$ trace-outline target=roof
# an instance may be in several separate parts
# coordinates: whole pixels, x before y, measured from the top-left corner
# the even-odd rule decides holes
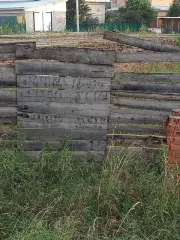
[[[22,9],[31,7],[35,7],[43,4],[49,3],[53,3],[59,1],[57,0],[38,0],[36,1],[30,1],[24,2],[18,1],[14,2],[16,1],[4,1],[0,2],[0,9]]]

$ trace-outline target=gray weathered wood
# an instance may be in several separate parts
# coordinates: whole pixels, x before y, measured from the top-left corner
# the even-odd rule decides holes
[[[34,140],[53,141],[58,141],[64,137],[67,136],[69,140],[81,140],[98,141],[102,141],[106,140],[106,130],[81,130],[67,129],[53,128],[33,129],[31,128],[27,129],[27,128],[22,130],[25,135],[26,135],[27,139]]]
[[[111,79],[105,78],[91,78],[71,77],[62,77],[50,75],[17,75],[17,86],[20,87],[26,88],[30,87],[43,88],[51,88],[66,89],[83,90],[81,89],[92,91],[109,91],[110,89],[110,85]]]
[[[106,146],[106,142],[104,141],[68,141],[67,144],[71,151],[104,151]],[[30,151],[40,151],[46,146],[46,142],[40,141],[24,141],[21,143],[20,141],[19,146],[21,146],[27,150]],[[49,146],[51,150],[57,150],[62,148],[63,146],[64,145],[60,142],[56,142],[52,141],[54,142],[48,142],[48,146]]]
[[[121,82],[112,82],[111,87],[112,90],[122,90],[131,91],[148,92],[153,92],[170,93],[180,93],[180,87],[179,83],[178,85],[158,84],[149,84],[145,83],[131,82],[119,83]]]
[[[133,46],[147,50],[159,52],[180,52],[180,48],[179,47],[165,44],[162,44],[154,42],[147,40],[142,39],[135,37],[130,36],[123,34],[113,32],[105,30],[103,37],[104,39],[128,45]]]
[[[32,46],[30,47],[35,48],[36,46],[36,42],[34,41],[21,41],[17,40],[19,41],[12,41],[8,43],[7,42],[5,43],[0,43],[0,54],[3,53],[16,53],[16,45],[19,44],[26,44],[28,46]]]
[[[0,101],[3,102],[12,102],[16,103],[17,99],[16,95],[16,91],[14,90],[0,90]]]
[[[5,87],[13,86],[14,87],[16,86],[16,82],[15,67],[13,66],[0,66],[0,88]]]
[[[154,125],[155,126],[132,125],[124,124],[118,123],[120,124],[109,124],[108,127],[108,133],[112,132],[112,131],[116,133],[117,132],[125,133],[128,132],[135,133],[140,132],[138,133],[155,134],[160,135],[165,134],[165,129],[162,128],[162,127]]]
[[[112,104],[114,104],[126,107],[132,108],[143,109],[159,111],[163,111],[168,112],[173,110],[171,109],[179,109],[180,107],[180,101],[179,103],[177,102],[159,101],[153,100],[155,101],[147,100],[142,100],[122,98],[120,99],[112,98],[111,101]]]
[[[78,64],[59,62],[40,62],[20,61],[16,61],[16,73],[19,74],[25,75],[29,74],[48,75],[56,75],[64,77],[68,76],[77,77],[108,78],[113,78],[114,76],[114,70],[113,66],[93,65]]]
[[[153,62],[180,62],[180,54],[178,53],[154,53],[148,52],[138,53],[140,52],[132,53],[128,53],[116,52],[116,58],[115,62],[118,63],[136,63]]]
[[[73,151],[71,152],[72,160],[84,160],[82,161],[87,160],[91,160],[99,162],[103,162],[105,159],[105,155],[104,151],[87,151],[89,152],[85,151]],[[29,158],[32,159],[38,159],[40,157],[41,151],[27,151],[26,153]],[[52,154],[57,154],[57,152],[52,152]]]
[[[172,112],[171,111],[167,112],[156,111],[148,110],[143,110],[135,109],[111,107],[110,111],[110,115],[109,119],[110,123],[116,122],[123,123],[129,123],[148,124],[157,124],[162,123],[162,122],[167,120],[168,114]]]
[[[63,116],[67,115],[71,116],[71,115],[75,116],[79,116],[94,117],[94,116],[99,117],[107,117],[109,113],[109,108],[107,104],[92,104],[94,105],[86,104],[61,104],[57,103],[33,102],[22,102],[24,103],[19,102],[18,105],[18,111],[30,113],[52,114],[55,114],[59,116]]]
[[[129,72],[125,73],[121,72],[122,73],[115,73],[115,78],[114,76],[113,81],[118,81],[122,82],[126,81],[130,82],[135,81],[146,83],[158,83],[175,84],[180,84],[180,74],[170,73],[127,73]]]
[[[0,138],[5,140],[16,139],[17,135],[17,131],[15,131],[11,129],[1,128],[0,131]]]
[[[156,93],[158,94],[152,93],[137,92],[129,91],[112,91],[111,94],[112,98],[121,99],[119,98],[125,97],[134,98],[151,99],[159,100],[176,101],[180,101],[180,94],[178,93],[165,94],[161,93]]]
[[[15,107],[0,107],[0,118],[9,117],[9,118],[12,117],[16,117],[17,115],[17,108]]]
[[[85,64],[106,65],[113,65],[115,61],[115,56],[114,51],[107,51],[100,50],[102,51],[91,49],[85,48],[63,47],[49,47],[37,49],[33,49],[31,46],[23,44],[18,44],[20,45],[16,45],[16,57],[18,58],[39,59],[48,59],[57,60],[61,62],[83,63]]]
[[[80,91],[74,92],[76,91],[72,91],[53,89],[34,89],[18,88],[17,91],[17,96],[18,102],[48,102],[65,103],[69,103],[86,104],[84,103],[93,104],[97,104],[101,103],[103,104],[107,103],[107,105],[110,101],[110,92],[97,92],[83,91],[85,92]]]
[[[19,112],[18,115],[18,122],[22,127],[27,128],[44,128],[46,127],[51,128],[55,128],[76,129],[95,129],[99,130],[103,129],[107,129],[107,117],[87,117],[67,116],[61,116],[44,114],[32,113],[23,113]]]
[[[15,117],[3,117],[1,118],[0,116],[0,124],[17,124],[17,118]]]

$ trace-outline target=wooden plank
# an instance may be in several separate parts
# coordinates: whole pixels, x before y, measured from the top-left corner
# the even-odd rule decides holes
[[[67,136],[69,140],[79,140],[98,141],[102,141],[106,140],[106,130],[84,130],[65,129],[56,128],[52,128],[34,129],[30,128],[28,129],[24,129],[23,128],[22,133],[25,134],[26,138],[30,140],[34,140],[53,141],[58,141],[64,137]]]
[[[18,112],[18,123],[24,128],[46,128],[44,127],[51,128],[55,128],[76,129],[95,129],[99,130],[103,129],[107,129],[107,117],[87,117],[67,116],[61,116],[44,114],[30,113],[24,113]]]
[[[65,103],[69,103],[86,104],[84,103],[93,104],[98,104],[102,103],[103,104],[107,103],[107,105],[110,101],[110,92],[94,92],[86,91],[88,92],[76,91],[78,92],[72,91],[53,89],[34,89],[18,88],[17,91],[17,98],[19,102],[48,102]]]
[[[157,53],[145,52],[141,53],[137,52],[133,53],[128,53],[116,52],[116,56],[115,61],[117,63],[136,63],[153,62],[180,62],[180,54],[176,53]]]
[[[59,116],[63,116],[67,115],[72,116],[80,116],[95,117],[93,116],[100,117],[107,117],[109,113],[109,108],[107,104],[92,104],[94,105],[86,104],[62,104],[56,103],[36,102],[22,102],[24,103],[19,102],[18,105],[18,111],[26,113],[32,113],[51,114],[55,114]]]
[[[92,91],[109,91],[110,87],[111,79],[105,78],[92,78],[72,77],[63,77],[48,75],[17,75],[17,86],[20,87],[27,88],[31,87],[42,88],[52,88],[65,89],[72,90],[70,89],[79,90],[83,90],[81,89]]]
[[[0,101],[3,102],[11,102],[16,103],[17,99],[16,94],[16,90],[0,90]]]
[[[26,44],[28,46],[32,46],[30,47],[35,48],[36,46],[36,42],[34,41],[12,41],[14,42],[4,43],[0,43],[0,54],[3,53],[15,53],[16,51],[16,45],[19,44]]]
[[[132,91],[145,92],[149,93],[151,92],[168,93],[180,93],[180,85],[175,85],[157,84],[148,84],[144,83],[130,82],[112,82],[111,86],[111,90],[123,90]]]
[[[20,61],[16,61],[16,73],[19,74],[25,75],[29,74],[48,75],[56,75],[64,77],[68,76],[77,77],[102,78],[113,78],[114,76],[114,70],[113,66],[93,65],[78,64],[59,62],[40,62]]]
[[[120,99],[112,98],[111,101],[112,104],[114,104],[130,108],[144,109],[151,110],[159,111],[163,111],[168,112],[173,110],[171,109],[179,109],[180,107],[180,102],[173,102],[163,101],[159,101],[153,100],[155,101],[147,100],[139,100],[122,98]]]
[[[165,144],[166,140],[166,137],[164,136],[148,135],[139,135],[135,134],[137,135],[127,134],[107,134],[107,137],[108,141],[114,141],[112,140],[119,141],[129,140],[136,141],[140,141],[142,140],[146,142],[150,142],[148,141],[161,143],[164,142]]]
[[[61,62],[82,63],[86,64],[105,65],[113,65],[115,61],[115,55],[114,51],[105,51],[101,50],[101,51],[93,49],[84,48],[64,47],[49,47],[37,49],[34,49],[27,45],[23,44],[18,44],[20,45],[16,45],[16,57],[18,58],[39,59],[49,59],[56,60]]]
[[[103,39],[105,39],[116,42],[121,43],[119,44],[124,44],[140,48],[147,50],[159,52],[180,52],[180,48],[177,46],[170,45],[164,44],[159,43],[143,39],[138,38],[123,34],[109,31],[105,30],[103,37]]]
[[[17,108],[15,107],[0,107],[0,118],[9,117],[9,118],[12,117],[16,117],[17,115]]]
[[[5,87],[13,87],[11,86],[15,87],[16,86],[16,82],[15,67],[13,66],[0,66],[0,88]]]
[[[119,99],[123,97],[135,98],[150,99],[160,100],[173,101],[180,101],[180,95],[177,93],[168,93],[170,94],[158,93],[157,94],[151,93],[137,92],[131,91],[111,91],[111,95],[113,99],[115,99],[113,98]]]
[[[78,161],[82,160],[82,161],[86,160],[90,160],[98,162],[103,162],[105,159],[105,155],[104,151],[87,151],[89,152],[85,151],[73,151],[71,152],[72,160],[78,160]],[[29,158],[32,159],[38,159],[40,157],[41,151],[27,151],[26,153]],[[52,152],[52,154],[57,154],[57,152]]]
[[[115,78],[114,76],[113,81],[122,81],[120,82],[126,81],[130,82],[135,81],[146,83],[162,83],[177,84],[179,83],[180,85],[180,74],[170,73],[125,73],[121,72],[123,73],[115,73]]]
[[[104,151],[106,146],[106,142],[104,141],[69,141],[68,140],[67,145],[71,151]],[[19,143],[25,150],[32,151],[40,151],[45,147],[47,143],[42,141],[23,141],[25,142]],[[62,148],[63,146],[61,142],[57,142],[53,141],[52,142],[48,142],[48,146],[49,146],[51,150],[57,150]]]
[[[131,132],[132,134],[133,132],[135,133],[139,132],[140,133],[152,134],[163,135],[165,134],[165,129],[164,129],[159,126],[160,127],[156,126],[135,125],[121,124],[109,124],[108,127],[108,133],[110,133],[110,131],[116,133],[116,132],[127,133]]]
[[[14,61],[16,58],[15,53],[0,53],[0,61]]]
[[[127,108],[123,108],[111,107],[110,110],[110,115],[109,119],[110,123],[116,122],[123,123],[129,123],[148,124],[159,124],[167,120],[168,116],[171,112],[172,111],[166,112],[159,111],[145,110],[131,109]]]
[[[4,118],[0,118],[0,124],[17,124],[17,118],[15,117],[2,117]]]

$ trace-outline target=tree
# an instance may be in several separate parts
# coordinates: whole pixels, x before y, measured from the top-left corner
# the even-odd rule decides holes
[[[180,0],[174,0],[173,4],[170,6],[167,16],[172,17],[176,17],[180,16]]]
[[[88,5],[83,4],[83,0],[79,0],[79,11],[80,19],[79,17],[80,24],[98,24],[98,19],[92,17],[91,10]],[[67,7],[66,20],[67,24],[76,24],[76,0],[68,0],[67,3]]]
[[[123,22],[130,23],[149,24],[155,17],[156,16],[154,8],[151,5],[150,1],[148,0],[129,0],[126,2],[126,6],[123,8],[119,8],[118,10],[107,13],[107,15],[106,22],[110,23],[119,23]]]

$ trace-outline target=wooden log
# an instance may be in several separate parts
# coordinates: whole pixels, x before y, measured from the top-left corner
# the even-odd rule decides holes
[[[0,140],[0,148],[8,148],[17,147],[17,141],[15,140],[9,140],[3,141],[5,140]]]
[[[3,102],[11,102],[16,103],[17,99],[16,95],[16,91],[10,90],[0,90],[0,101]]]
[[[58,141],[66,136],[67,136],[69,140],[79,140],[98,141],[105,141],[106,139],[106,130],[78,130],[70,129],[50,128],[44,128],[42,129],[23,129],[22,132],[26,137],[27,139],[32,140],[54,141]]]
[[[104,141],[69,141],[68,140],[67,145],[71,151],[104,151],[106,146],[106,142]],[[47,143],[42,141],[24,141],[23,143],[19,142],[18,145],[23,147],[25,150],[32,151],[40,151],[45,147]],[[54,141],[52,142],[48,142],[48,145],[51,150],[61,150],[63,146],[64,145],[60,142],[56,142]]]
[[[165,129],[159,126],[159,127],[155,125],[153,126],[132,125],[124,124],[109,124],[108,127],[108,133],[110,133],[110,131],[116,133],[116,132],[127,133],[131,132],[132,133],[139,133],[150,134],[165,135]]]
[[[69,76],[74,77],[78,77],[99,78],[113,78],[114,76],[114,70],[113,66],[93,65],[77,64],[61,62],[40,62],[20,61],[16,61],[16,74],[20,74],[25,75],[32,74],[32,75],[36,74],[41,75],[57,75],[63,77]]]
[[[12,124],[17,124],[17,118],[15,117],[2,117],[4,118],[0,118],[0,124],[9,124],[7,125]]]
[[[157,93],[158,94],[150,93],[139,92],[127,91],[112,91],[111,94],[112,98],[121,99],[119,98],[125,97],[134,98],[151,99],[159,100],[174,101],[180,101],[180,97],[179,93],[173,93],[169,94]]]
[[[116,52],[116,57],[115,62],[118,63],[137,63],[154,62],[180,62],[180,54],[176,53],[154,53],[148,52],[138,53],[140,52],[132,53],[128,53]]]
[[[43,88],[53,88],[73,90],[83,90],[81,89],[92,91],[109,91],[110,89],[111,78],[92,78],[72,77],[63,77],[48,75],[17,75],[17,86],[20,87],[26,88],[30,87]]]
[[[90,160],[98,162],[103,162],[105,159],[105,155],[104,151],[73,151],[71,152],[72,160],[84,161],[85,160]],[[33,160],[34,159],[38,159],[40,157],[41,153],[41,151],[27,151],[26,153],[29,158]],[[56,155],[58,153],[56,152],[52,152],[52,154]]]
[[[36,42],[34,41],[13,41],[12,43],[12,41],[8,43],[7,42],[5,43],[0,43],[0,54],[3,53],[16,53],[16,45],[19,44],[25,44],[32,47],[33,48],[37,47],[36,46]]]
[[[130,108],[144,109],[149,110],[161,111],[168,112],[172,111],[172,109],[178,109],[180,108],[180,104],[179,102],[175,102],[159,101],[143,100],[131,99],[123,98],[119,99],[113,98],[115,99],[111,99],[111,104],[114,104]]]
[[[17,91],[17,96],[18,102],[49,102],[64,103],[91,104],[98,104],[102,103],[103,104],[107,103],[107,105],[110,101],[110,92],[104,92],[76,91],[78,92],[72,91],[53,89],[34,89],[18,88]]]
[[[113,78],[113,82],[117,81],[124,82],[126,81],[131,82],[136,81],[146,83],[158,83],[175,84],[180,84],[180,74],[170,73],[126,73],[120,72],[122,73],[115,73],[115,77]]]
[[[180,52],[180,48],[176,46],[168,45],[157,43],[151,41],[138,38],[130,36],[123,34],[112,32],[106,30],[104,33],[103,38],[104,39],[128,45],[140,48],[147,50],[159,52]]]
[[[115,122],[118,123],[128,123],[147,124],[159,124],[167,120],[168,114],[172,112],[171,111],[167,112],[156,111],[148,110],[141,110],[135,109],[123,108],[111,107],[110,109],[110,113],[109,122],[111,123]]]
[[[0,118],[8,117],[9,118],[18,116],[17,115],[17,108],[15,107],[0,107]]]
[[[130,82],[124,83],[116,82],[112,82],[111,87],[112,90],[119,90],[134,91],[152,93],[150,92],[165,93],[180,93],[180,85],[175,85],[157,84],[148,84],[144,83]]]
[[[109,113],[109,108],[107,104],[92,104],[94,105],[86,104],[66,104],[52,103],[48,103],[42,102],[44,103],[38,102],[18,102],[18,111],[26,113],[32,113],[51,114],[55,114],[59,116],[63,116],[67,115],[72,116],[78,116],[95,117],[93,116],[100,117],[107,117]]]
[[[49,47],[37,49],[35,49],[28,45],[24,44],[18,44],[20,45],[16,45],[16,56],[17,58],[40,59],[48,59],[56,60],[61,62],[82,63],[86,64],[103,65],[113,65],[115,61],[115,56],[114,51],[107,51],[100,50],[102,51],[92,49],[84,48],[64,47]]]
[[[103,129],[107,129],[107,117],[87,117],[67,116],[61,116],[44,114],[30,113],[23,113],[19,112],[18,115],[18,123],[24,128],[45,128],[45,127],[50,128],[54,128],[75,129],[95,129],[99,130]]]
[[[3,138],[5,140],[16,139],[17,135],[17,131],[15,131],[11,129],[1,128],[0,131],[0,137],[3,141]]]
[[[11,86],[15,87],[16,86],[16,82],[15,67],[13,66],[0,66],[0,88],[5,87],[13,87]]]

